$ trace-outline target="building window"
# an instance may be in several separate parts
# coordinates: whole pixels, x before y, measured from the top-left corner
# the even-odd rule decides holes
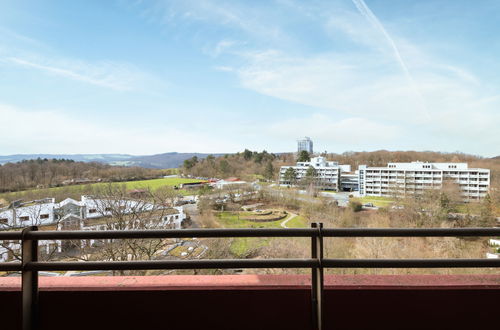
[[[90,213],[95,213],[98,211],[95,209],[89,209],[88,213],[92,214]]]
[[[40,219],[48,219],[49,218],[49,214],[41,214],[40,217]]]
[[[22,216],[18,218],[22,221],[29,221],[29,219],[30,221],[29,216]]]
[[[0,218],[0,224],[6,224],[4,225],[8,224],[8,219],[6,218]]]

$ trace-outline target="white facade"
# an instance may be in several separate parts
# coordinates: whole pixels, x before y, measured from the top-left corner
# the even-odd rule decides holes
[[[10,227],[24,227],[36,224],[49,224],[55,221],[54,211],[55,201],[52,197],[47,199],[21,204],[19,206],[0,209],[0,229]]]
[[[301,151],[307,151],[311,156],[313,153],[313,141],[308,137],[304,137],[303,139],[299,139],[297,142],[297,150],[300,154]]]
[[[443,183],[448,181],[457,184],[461,193],[465,200],[478,200],[486,196],[489,190],[490,182],[490,169],[468,168],[468,163],[428,163],[419,161],[408,163],[389,163],[387,167],[369,167],[365,165],[359,165],[359,192],[361,196],[387,196],[413,194],[420,194],[429,189],[439,189],[443,188]]]
[[[297,162],[296,166],[282,166],[280,169],[280,184],[295,184],[285,179],[285,174],[289,168],[293,168],[296,174],[296,180],[297,182],[305,178],[307,172],[310,167],[314,168],[315,172],[314,183],[318,188],[338,191],[340,184],[340,176],[341,172],[350,172],[350,165],[339,165],[338,162],[328,161],[323,157],[313,157],[310,162]]]
[[[234,181],[218,180],[218,181],[211,184],[211,186],[217,189],[223,189],[227,187],[231,187],[244,186],[248,184],[248,182],[239,180],[238,181]]]
[[[80,202],[69,198],[57,204],[54,199],[47,199],[20,204],[15,207],[0,209],[0,229],[20,228],[33,225],[47,225],[56,224],[56,230],[116,230],[147,229],[149,224],[146,219],[127,222],[123,228],[124,224],[109,222],[104,223],[96,219],[112,216],[112,212],[119,212],[123,214],[138,213],[163,209],[161,219],[151,223],[151,228],[155,229],[160,228],[180,229],[186,216],[182,207],[155,206],[151,203],[139,200],[124,200],[100,199],[82,196]],[[18,242],[9,242],[0,246],[0,262],[8,260],[11,253],[20,251],[21,247]],[[42,251],[48,253],[56,248],[59,253],[63,250],[64,243],[60,241],[52,241],[42,240],[38,242]]]
[[[57,204],[53,198],[21,204],[17,206],[0,209],[0,229],[13,228],[20,228],[33,225],[49,225],[57,222],[69,214],[85,219],[91,219],[112,216],[112,212],[117,212],[117,210],[122,214],[139,213],[154,210],[156,207],[151,203],[139,200],[124,200],[102,199],[94,198],[87,196],[82,196],[80,201],[69,198]],[[184,216],[182,208],[174,208],[183,216]]]

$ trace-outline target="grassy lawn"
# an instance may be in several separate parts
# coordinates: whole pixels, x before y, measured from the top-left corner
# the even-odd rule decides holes
[[[308,223],[306,219],[299,215],[297,216],[288,222],[286,223],[287,227],[292,228],[306,228],[308,227]]]
[[[127,190],[134,189],[148,189],[155,190],[161,187],[171,187],[178,186],[183,183],[188,183],[205,182],[201,180],[183,178],[163,178],[157,179],[135,181],[117,182],[111,183],[113,185],[125,185]],[[23,198],[24,195],[32,193],[42,194],[49,198],[53,193],[63,192],[73,194],[84,193],[94,187],[97,187],[109,184],[109,183],[95,183],[88,185],[75,185],[60,187],[36,189],[20,192],[6,193],[0,194],[0,198],[13,199],[8,197]],[[180,189],[178,191],[180,195],[191,195],[199,193],[197,189]]]
[[[272,184],[273,184],[273,182],[259,181],[258,184],[262,186],[268,186]]]
[[[178,246],[176,247],[170,251],[170,255],[180,258],[186,258],[189,254],[187,246]],[[184,256],[182,256],[182,252],[183,254],[184,252],[188,253],[188,255]]]
[[[366,196],[364,197],[356,198],[352,198],[352,200],[357,200],[363,204],[370,203],[371,203],[375,206],[380,207],[388,207],[395,201],[391,199],[386,197],[376,196]]]
[[[178,186],[185,183],[189,183],[206,182],[201,180],[182,178],[163,178],[161,179],[144,180],[138,181],[129,181],[124,183],[128,189],[141,189],[149,188],[155,190],[163,186],[167,186],[171,187]]]
[[[235,238],[232,243],[230,249],[231,253],[232,253],[238,257],[246,257],[250,251],[267,245],[272,238],[245,237],[241,237],[239,238]]]
[[[240,216],[251,215],[253,212],[218,212],[216,215],[220,224],[225,228],[279,228],[281,221],[265,222],[259,223],[241,219]],[[270,238],[246,237],[240,237],[238,238],[234,238],[231,244],[230,249],[231,253],[238,257],[245,257],[251,250],[267,245]]]
[[[483,207],[482,203],[476,202],[471,202],[467,203],[462,203],[454,205],[454,212],[459,213],[466,214],[479,215],[484,209],[484,205]],[[497,207],[493,206],[493,208],[492,212],[494,216],[500,216],[500,207]]]
[[[252,212],[218,212],[216,215],[220,224],[226,228],[282,228],[280,224],[285,219],[269,222],[254,222],[240,219],[239,216],[243,216],[253,214]],[[251,250],[262,247],[268,244],[270,240],[275,239],[273,238],[242,237],[240,238],[235,238],[232,243],[230,249],[233,254],[239,257],[245,257]],[[291,228],[302,228],[307,227],[307,222],[302,216],[298,216],[288,222],[287,226]]]
[[[240,219],[240,217],[253,215],[255,213],[249,212],[218,212],[216,215],[220,224],[226,228],[280,228],[280,224],[283,220],[272,221],[268,222],[256,222]]]

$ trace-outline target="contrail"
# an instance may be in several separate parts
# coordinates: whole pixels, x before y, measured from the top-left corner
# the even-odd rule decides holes
[[[392,49],[396,59],[401,67],[405,75],[409,81],[415,93],[416,93],[420,100],[424,109],[426,116],[430,117],[422,95],[421,94],[407,66],[403,60],[401,55],[394,41],[388,33],[384,27],[375,15],[366,4],[363,0],[351,0],[357,8],[361,15],[362,15],[383,34],[389,45]]]

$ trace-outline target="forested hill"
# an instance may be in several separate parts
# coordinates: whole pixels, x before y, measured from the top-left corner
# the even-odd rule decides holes
[[[149,169],[138,167],[113,166],[95,162],[75,162],[74,160],[62,159],[39,159],[33,160],[26,160],[15,163],[8,163],[0,166],[0,192],[15,191],[23,190],[38,187],[53,187],[68,184],[76,184],[111,181],[113,182],[122,181],[148,179],[155,178],[162,175],[171,174],[168,170]]]
[[[13,163],[25,160],[46,159],[67,159],[82,162],[97,162],[110,165],[121,166],[138,166],[148,168],[155,168],[159,169],[174,168],[181,166],[184,160],[196,156],[197,158],[202,159],[208,156],[208,154],[200,153],[183,153],[171,152],[159,154],[138,156],[125,154],[18,154],[14,155],[0,156],[0,164]],[[217,154],[214,156],[219,156],[222,154]]]
[[[160,154],[136,156],[127,154],[21,154],[4,156],[0,156],[0,164],[13,163],[33,159],[68,159],[83,162],[97,162],[110,165],[119,166],[137,166],[147,168],[154,168],[158,169],[175,168],[182,166],[185,160],[194,157],[200,160],[205,158],[211,154],[205,153],[184,153],[170,152]],[[355,166],[361,164],[374,165],[382,164],[393,161],[411,161],[415,160],[430,161],[465,161],[483,159],[487,159],[470,155],[458,153],[423,152],[405,151],[389,151],[381,150],[372,152],[345,152],[341,154],[329,154],[329,157],[342,162],[351,164]],[[218,154],[212,154],[215,157],[225,156],[222,152]],[[500,156],[491,158],[494,160],[500,160]],[[279,153],[275,155],[286,155],[286,153]]]

